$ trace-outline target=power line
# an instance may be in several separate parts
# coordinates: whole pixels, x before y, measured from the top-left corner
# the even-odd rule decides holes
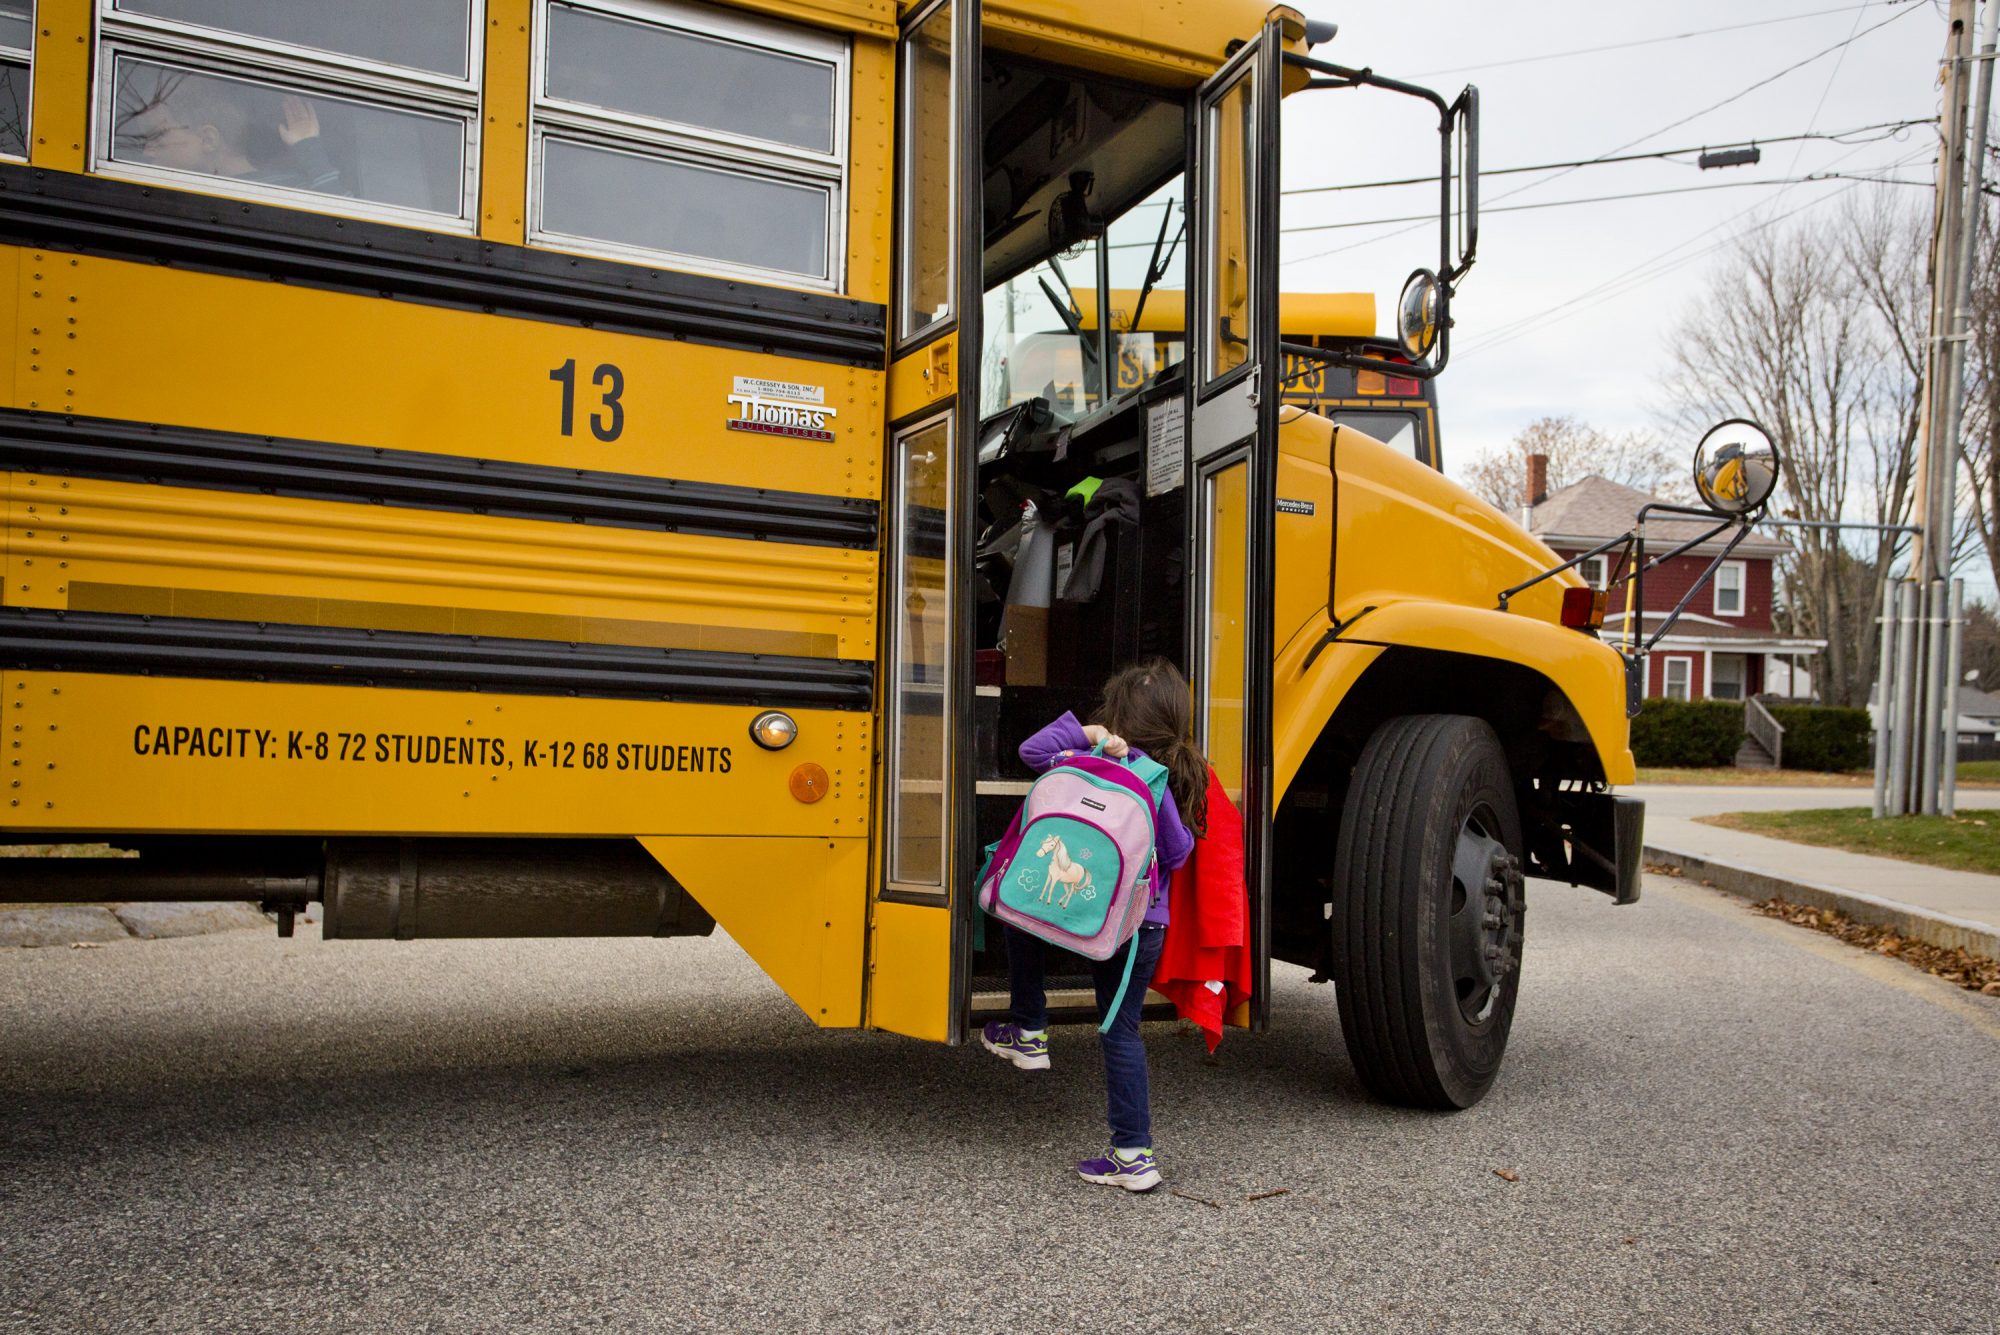
[[[1418,72],[1410,77],[1417,78],[1509,67],[1518,65],[1633,48],[1755,28],[1877,7],[1883,0],[1874,2],[1824,9],[1730,25],[1610,44],[1481,63],[1472,65]]]
[[[1718,182],[1710,184],[1521,204],[1481,210],[1481,215],[1537,210],[1721,190],[1812,183],[1839,179],[1876,180],[1880,178],[1851,176],[1843,173],[1827,172],[1792,178]],[[1438,215],[1431,213],[1398,217],[1311,225],[1280,229],[1285,235],[1433,220]],[[1930,182],[1891,181],[1887,183],[1931,186]]]
[[[1893,136],[1894,132],[1920,125],[1936,124],[1934,116],[1881,123],[1838,132],[1814,132],[1759,138],[1678,149],[1502,168],[1480,168],[1481,178],[1661,159],[1720,149],[1773,145],[1804,140],[1820,140],[1845,144],[1848,136],[1877,131],[1891,132],[1863,142],[1873,142]],[[1282,196],[1291,197],[1386,187],[1437,184],[1435,173],[1425,176],[1314,187],[1304,187],[1281,191]]]
[[[1503,324],[1470,339],[1454,353],[1461,356],[1489,350],[1572,317],[1672,273],[1732,243],[1844,195],[1857,187],[1853,183],[1797,207],[1761,220],[1741,232],[1725,236],[1689,254],[1673,259],[1668,258],[1775,201],[1763,201],[1736,213],[1616,275],[1540,311]],[[1909,164],[1924,156],[1921,152],[1883,165],[1882,170],[1891,170]]]
[[[1919,11],[1921,6],[1912,6],[1871,27],[1853,34],[1842,42],[1807,57],[1719,101],[1626,143],[1613,147],[1592,162],[1606,159],[1737,100],[1822,58],[1894,22],[1905,14]],[[1399,231],[1281,262],[1286,264],[1301,263],[1390,239],[1418,229],[1414,226]],[[1529,183],[1496,197],[1495,202],[1547,184],[1580,168],[1571,166],[1546,179]]]

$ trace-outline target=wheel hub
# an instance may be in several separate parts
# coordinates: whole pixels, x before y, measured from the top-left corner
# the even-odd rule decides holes
[[[1457,1001],[1468,1023],[1479,1024],[1491,1015],[1507,978],[1518,968],[1525,885],[1520,863],[1496,836],[1500,826],[1491,812],[1481,805],[1468,814],[1460,829],[1453,857],[1449,928],[1451,967]]]

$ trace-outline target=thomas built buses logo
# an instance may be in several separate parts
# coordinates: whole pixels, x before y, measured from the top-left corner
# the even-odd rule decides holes
[[[738,412],[726,422],[730,430],[825,442],[834,441],[835,433],[828,425],[838,412],[825,405],[825,387],[737,376],[727,400]]]

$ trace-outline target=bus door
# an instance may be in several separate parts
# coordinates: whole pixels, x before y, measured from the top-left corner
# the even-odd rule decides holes
[[[1199,91],[1190,132],[1194,224],[1193,333],[1188,383],[1185,461],[1194,562],[1189,627],[1198,738],[1225,788],[1243,812],[1255,972],[1250,1025],[1260,1029],[1268,1022],[1271,842],[1271,719],[1277,410],[1281,400],[1277,274],[1277,188],[1281,36],[1273,22]]]
[[[877,658],[879,781],[865,1002],[868,1026],[939,1041],[958,1042],[964,1029],[969,972],[975,818],[971,740],[973,536],[981,265],[979,166],[980,25],[978,0],[937,0],[911,13],[899,39],[897,81],[897,202],[882,527],[882,609]]]

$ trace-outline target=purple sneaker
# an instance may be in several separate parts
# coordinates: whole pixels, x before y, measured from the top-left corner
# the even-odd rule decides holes
[[[1148,1148],[1136,1150],[1112,1149],[1109,1157],[1083,1161],[1076,1166],[1079,1176],[1091,1183],[1117,1186],[1133,1192],[1147,1191],[1158,1185],[1161,1179],[1154,1153]]]
[[[1046,1032],[1027,1038],[1018,1025],[1010,1022],[988,1022],[983,1028],[979,1041],[988,1051],[1009,1061],[1018,1068],[1025,1070],[1045,1070],[1051,1067]]]

